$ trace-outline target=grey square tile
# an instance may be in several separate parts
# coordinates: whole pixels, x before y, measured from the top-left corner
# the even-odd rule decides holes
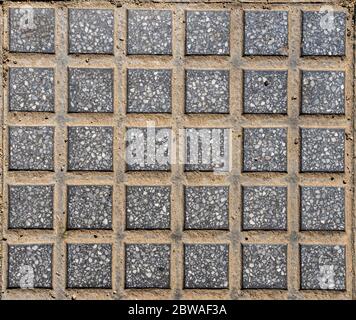
[[[67,288],[112,288],[112,248],[111,244],[67,244]]]
[[[345,133],[344,129],[328,129],[304,128],[300,130],[301,138],[301,172],[344,172]]]
[[[113,69],[103,68],[69,68],[68,72],[69,80],[69,87],[68,91],[69,95],[68,111],[75,113],[87,112],[94,113],[113,113]]]
[[[242,262],[243,274],[242,285],[244,289],[287,289],[287,245],[251,244],[242,244]]]
[[[30,244],[26,245],[8,245],[8,288],[20,288],[24,289],[41,288],[52,288],[52,245],[46,244]]]
[[[301,289],[310,290],[346,290],[346,276],[345,247],[340,245],[301,245],[300,248],[301,274]]]
[[[69,9],[69,53],[86,54],[112,54],[114,45],[114,17],[113,10],[95,9]]]
[[[54,69],[50,68],[9,68],[9,111],[32,112],[55,112],[55,98],[54,75]]]
[[[146,128],[133,127],[127,128],[126,137],[126,169],[129,171],[170,171],[171,167],[171,128],[162,128],[148,127]]]
[[[260,11],[256,10],[249,10],[244,12],[244,55],[273,55],[288,56],[288,11],[276,11],[264,10]]]
[[[76,170],[81,171],[113,171],[113,127],[86,127],[68,127],[68,170],[72,171]]]
[[[185,113],[229,113],[229,70],[186,70],[185,99]]]
[[[168,186],[126,186],[126,229],[170,229],[171,205],[171,188]]]
[[[172,12],[168,10],[128,10],[127,17],[127,53],[130,55],[172,55]]]
[[[223,128],[187,128],[185,131],[186,142],[185,163],[185,171],[229,171],[229,129]]]
[[[244,113],[259,114],[286,114],[288,106],[287,105],[288,95],[287,91],[288,83],[288,71],[270,71],[248,70],[244,70]]]
[[[301,230],[318,230],[322,231],[343,230],[345,229],[345,199],[344,188],[340,187],[307,187],[305,186],[300,188],[301,196]]]
[[[334,11],[332,13],[332,19],[328,18],[328,12],[314,11],[306,11],[302,13],[302,43],[301,47],[302,55],[307,56],[341,56],[345,55],[346,17],[346,13]]]
[[[172,70],[156,69],[128,69],[127,74],[127,113],[171,113],[172,85]]]
[[[69,229],[111,229],[112,225],[112,186],[106,185],[69,185],[67,191],[68,202],[67,206],[68,214],[68,218],[67,225]]]
[[[26,127],[9,127],[9,170],[27,170],[54,171],[54,159],[53,155],[54,147],[54,128],[45,126],[41,127],[35,127],[30,126]]]
[[[14,229],[53,229],[53,185],[10,185],[8,189],[9,193],[9,228]]]
[[[341,71],[302,71],[302,106],[301,110],[302,114],[344,114],[345,110],[345,73]]]
[[[229,225],[229,187],[225,186],[198,186],[190,187],[186,186],[184,196],[185,218],[185,229],[228,229]]]
[[[229,282],[229,277],[228,273],[229,265],[229,246],[226,244],[184,244],[184,287],[188,289],[217,289],[228,288]]]
[[[271,172],[287,172],[287,129],[283,128],[243,128],[243,170],[246,172],[264,172],[262,171]]]
[[[39,53],[55,53],[55,10],[48,8],[9,8],[9,44],[10,52]]]
[[[243,186],[243,230],[287,230],[287,187],[256,186]]]
[[[227,11],[186,11],[186,55],[229,55],[230,51],[230,13]]]
[[[125,282],[125,288],[170,288],[170,270],[171,248],[170,244],[126,244]]]

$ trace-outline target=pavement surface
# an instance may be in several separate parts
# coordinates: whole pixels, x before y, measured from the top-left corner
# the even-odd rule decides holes
[[[354,156],[355,1],[351,0],[242,0],[70,1],[2,1],[0,13],[1,65],[1,140],[0,299],[352,299],[356,299]]]

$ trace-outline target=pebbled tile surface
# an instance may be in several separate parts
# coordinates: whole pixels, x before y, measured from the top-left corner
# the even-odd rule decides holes
[[[10,52],[39,53],[55,53],[55,10],[51,8],[11,8],[9,11],[9,24],[10,28],[9,43]]]
[[[9,111],[30,112],[55,112],[54,74],[54,70],[51,68],[10,68],[9,73]]]
[[[114,38],[114,15],[112,10],[74,9],[69,9],[69,53],[87,54],[91,53],[98,54],[113,54]]]
[[[171,250],[170,245],[164,244],[128,244],[126,247],[126,269],[125,284],[126,288],[170,288],[170,255]]]
[[[27,1],[1,2],[2,71],[0,90],[2,104],[0,141],[1,180],[0,197],[0,299],[70,300],[117,299],[177,300],[326,299],[355,299],[354,280],[355,260],[354,209],[354,57],[354,12],[356,1],[278,0],[156,1],[71,0],[49,2]]]
[[[101,68],[71,68],[68,70],[69,84],[68,92],[69,98],[68,112],[79,113],[86,113],[91,112],[95,113],[106,112],[110,113],[113,112],[113,91],[114,87],[113,78],[113,69]]]
[[[53,229],[53,202],[54,190],[52,185],[13,185],[9,187],[9,228],[18,229]]]

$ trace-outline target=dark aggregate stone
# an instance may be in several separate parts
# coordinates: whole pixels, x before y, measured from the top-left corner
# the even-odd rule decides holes
[[[192,187],[185,187],[185,229],[228,229],[229,225],[229,187],[219,186],[196,186]]]
[[[230,49],[230,13],[227,11],[186,11],[186,55],[229,55]]]
[[[73,170],[86,171],[112,171],[113,167],[113,127],[68,127],[68,170],[73,171]]]
[[[55,10],[48,8],[9,8],[9,25],[10,27],[9,38],[10,43],[9,47],[11,52],[38,53],[55,53]]]
[[[111,244],[67,244],[67,288],[111,288],[112,284],[112,248]]]
[[[246,70],[244,73],[244,113],[267,114],[273,113],[274,114],[287,114],[287,89],[288,71],[268,71]]]
[[[302,71],[302,114],[344,114],[345,110],[345,73],[340,71]]]
[[[104,185],[73,185],[68,187],[68,229],[111,229],[112,223],[112,186]]]
[[[113,112],[113,69],[95,68],[69,68],[69,101],[68,108],[69,112],[80,113],[80,112],[107,113]]]
[[[229,165],[229,129],[223,128],[185,128],[186,138],[186,150],[185,171],[228,171]]]
[[[9,68],[9,111],[32,112],[55,112],[55,106],[54,69],[48,68]]]
[[[301,289],[318,290],[345,290],[346,287],[345,247],[340,245],[300,245],[301,275]]]
[[[243,230],[287,230],[287,187],[256,186],[243,187]]]
[[[170,229],[171,197],[171,188],[167,186],[127,186],[126,191],[126,225],[127,229]]]
[[[127,32],[127,53],[135,55],[172,55],[172,12],[168,10],[128,10],[127,19],[128,23]]]
[[[126,288],[170,288],[170,264],[171,246],[168,244],[126,244],[126,259],[125,276],[126,274],[125,284]]]
[[[99,54],[113,54],[114,38],[114,17],[113,10],[93,9],[69,9],[69,53],[90,54],[88,53]]]
[[[54,127],[34,127],[31,126],[27,127],[9,127],[9,149],[10,154],[9,161],[9,170],[39,170],[44,171],[46,170],[53,171],[54,167],[53,151],[54,149]]]
[[[127,113],[171,113],[172,81],[172,70],[156,69],[128,69],[127,80]]]
[[[13,229],[17,229],[21,228],[26,229],[53,229],[53,185],[13,185],[9,187],[9,228]]]
[[[244,55],[279,55],[284,56],[288,55],[288,11],[275,11],[265,10],[261,11],[253,10],[249,10],[244,12],[245,27],[244,32]]]
[[[302,13],[302,44],[301,48],[303,56],[341,56],[345,55],[346,16],[345,12],[338,12],[334,11],[331,13],[333,18],[328,18],[328,12],[312,11],[306,11]]]
[[[301,172],[344,172],[344,162],[345,140],[345,133],[343,129],[329,129],[303,128],[301,131]]]
[[[243,130],[244,134],[243,168],[245,172],[260,171],[283,172],[287,172],[287,129],[283,128],[246,128]]]
[[[29,289],[34,288],[52,288],[52,245],[42,244],[30,244],[26,245],[8,245],[8,288],[27,288]]]
[[[153,127],[143,128],[133,127],[127,129],[126,136],[126,167],[128,171],[169,171],[171,167],[170,159],[171,153],[171,128],[157,128]]]
[[[186,92],[185,99],[185,113],[229,113],[229,70],[186,70],[186,83],[185,88]]]
[[[287,245],[252,244],[242,244],[243,268],[243,289],[287,289]]]
[[[301,230],[324,230],[328,231],[337,230],[345,230],[345,199],[344,188],[340,187],[301,187]]]
[[[184,244],[184,287],[190,289],[197,288],[204,289],[213,289],[228,288],[229,282],[229,277],[228,273],[229,265],[229,246],[225,244]]]

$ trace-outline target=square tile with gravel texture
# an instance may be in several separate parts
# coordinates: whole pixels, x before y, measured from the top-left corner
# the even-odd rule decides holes
[[[345,133],[344,129],[308,128],[304,128],[300,130],[301,138],[301,172],[344,172]]]
[[[112,284],[112,248],[111,244],[67,244],[67,288],[111,288]]]
[[[52,288],[52,245],[46,244],[29,244],[25,245],[8,245],[8,288]]]
[[[300,245],[301,281],[301,289],[310,290],[346,290],[346,276],[345,253],[345,247],[340,245]]]
[[[244,55],[279,55],[284,56],[288,55],[288,11],[273,11],[265,10],[261,11],[253,10],[244,11]]]
[[[54,127],[31,127],[33,126],[25,127],[19,127],[9,127],[9,170],[26,170],[53,171],[54,167],[54,160],[53,156],[54,146]]]
[[[114,45],[114,15],[113,10],[93,9],[69,9],[69,28],[68,32],[69,36],[69,53],[88,54],[112,54]]]
[[[345,73],[340,71],[302,71],[302,97],[301,114],[344,114],[345,110]]]
[[[346,18],[346,13],[342,12],[333,11],[332,12],[332,20],[330,17],[329,12],[313,11],[306,11],[302,13],[302,36],[301,53],[305,56],[341,56],[345,55]]]
[[[32,111],[45,112],[55,112],[55,106],[54,69],[50,68],[9,68],[9,111],[32,112]]]
[[[69,68],[68,74],[69,78],[69,94],[68,111],[75,113],[87,112],[96,113],[113,113],[113,69],[103,68]]]
[[[185,129],[185,145],[186,149],[185,156],[185,171],[228,171],[229,167],[229,129],[223,128],[189,128]]]
[[[251,172],[255,171],[262,172],[264,171],[269,172],[287,172],[287,129],[283,128],[243,128],[243,170],[246,172]]]
[[[185,113],[229,113],[229,70],[187,70],[185,75],[186,79],[185,90]]]
[[[172,12],[168,10],[127,10],[127,53],[130,55],[172,55]]]
[[[53,185],[13,185],[8,188],[9,194],[9,228],[14,229],[53,229]]]
[[[106,185],[72,185],[68,187],[67,192],[68,204],[67,208],[68,212],[68,229],[111,229],[112,219],[112,186]]]
[[[172,70],[156,69],[128,69],[127,74],[127,113],[171,113],[172,87]]]
[[[171,248],[169,244],[126,244],[125,281],[125,288],[170,288],[170,264]]]
[[[288,96],[287,91],[288,71],[268,71],[246,70],[244,72],[244,113],[259,114],[287,114],[287,104]]]
[[[184,287],[187,289],[219,289],[228,288],[229,282],[229,277],[228,273],[229,267],[229,246],[226,244],[184,244]]]
[[[128,128],[126,134],[126,169],[129,171],[169,171],[171,168],[171,128],[157,128],[153,127],[141,128],[135,127],[137,128]]]
[[[340,187],[305,187],[300,187],[301,197],[301,230],[322,230],[328,231],[337,230],[345,230],[345,199],[344,188]]]
[[[10,44],[9,46],[10,52],[37,53],[55,53],[55,10],[48,8],[9,8],[9,40]]]
[[[287,187],[257,186],[243,186],[243,230],[287,230]]]
[[[68,170],[73,171],[77,170],[80,171],[112,171],[113,167],[113,127],[68,127]]]
[[[126,186],[126,229],[170,229],[171,204],[171,187],[167,186]]]
[[[230,51],[230,13],[227,11],[186,11],[186,55],[229,55]]]
[[[251,244],[242,244],[242,266],[243,270],[242,281],[242,285],[244,289],[287,289],[287,245]]]
[[[186,186],[184,194],[185,220],[185,229],[228,229],[229,225],[229,187],[221,186]]]

